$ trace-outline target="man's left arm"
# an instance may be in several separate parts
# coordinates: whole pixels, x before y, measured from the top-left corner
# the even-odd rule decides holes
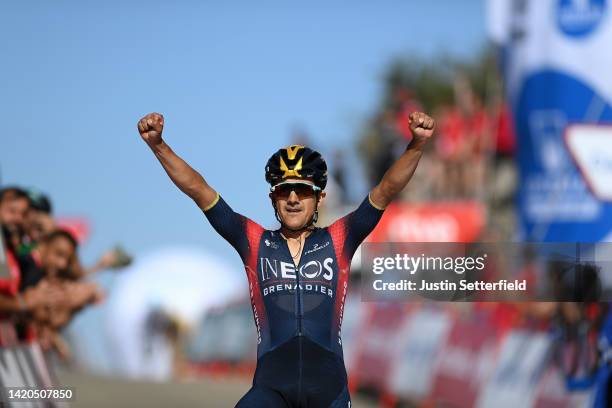
[[[420,159],[423,154],[424,147],[434,133],[435,125],[435,120],[423,112],[414,112],[409,115],[410,127],[413,137],[412,141],[404,152],[387,171],[377,186],[373,188],[370,194],[370,199],[373,204],[382,209],[386,207],[405,187],[412,177]]]

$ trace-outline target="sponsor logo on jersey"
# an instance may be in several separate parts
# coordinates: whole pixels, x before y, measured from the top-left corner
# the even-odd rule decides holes
[[[329,285],[323,284],[314,284],[306,283],[302,284],[292,283],[276,283],[272,282],[263,288],[262,292],[264,297],[268,296],[270,294],[280,294],[282,293],[293,294],[299,289],[300,292],[309,292],[318,294],[327,295],[331,299],[333,299],[334,293]]]
[[[316,260],[312,260],[302,265],[297,269],[295,265],[291,263],[265,257],[260,257],[260,278],[262,283],[272,280],[297,280],[297,272],[301,279],[310,280],[316,279],[331,282],[333,278],[333,268],[334,258],[328,257],[322,261]]]
[[[271,241],[267,239],[265,239],[264,242],[266,246],[271,248],[274,249],[278,249],[279,247],[279,246],[278,242],[274,241]]]
[[[315,243],[311,249],[305,251],[304,254],[309,254],[325,248],[330,245],[330,241],[327,241],[323,244],[319,245],[319,243]]]

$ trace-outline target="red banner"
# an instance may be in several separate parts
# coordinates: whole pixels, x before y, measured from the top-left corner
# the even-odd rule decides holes
[[[412,204],[408,203],[394,203],[389,205],[377,227],[367,239],[371,242],[474,242],[481,236],[485,223],[485,208],[481,203],[474,201],[460,201],[458,202],[439,202]]]

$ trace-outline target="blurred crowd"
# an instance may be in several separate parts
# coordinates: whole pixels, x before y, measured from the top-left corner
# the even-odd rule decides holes
[[[537,397],[542,401],[556,401],[556,406],[575,406],[568,392],[572,379],[593,379],[604,365],[599,343],[607,323],[607,337],[612,344],[612,315],[607,305],[580,298],[573,302],[491,302],[419,304],[361,303],[358,290],[362,282],[358,265],[353,268],[346,316],[343,325],[344,353],[354,391],[372,388],[380,395],[391,394],[389,407],[402,400],[416,404],[430,400],[450,401],[455,406],[473,406],[476,400],[461,400],[465,394],[484,394],[490,390],[520,383],[495,374],[513,372],[517,378],[527,378],[526,390],[551,388],[542,372],[551,372],[568,383],[559,385],[551,393]],[[401,82],[388,87],[383,103],[371,116],[357,145],[371,189],[411,141],[409,114],[417,110],[432,114],[438,124],[435,139],[428,147],[415,174],[399,201],[418,203],[476,202],[484,207],[485,226],[477,241],[513,242],[517,223],[514,202],[517,185],[514,132],[511,113],[499,88],[483,95],[469,76],[454,73],[439,97],[422,100],[423,93]],[[56,223],[50,198],[38,191],[6,186],[0,190],[0,347],[35,341],[46,351],[56,352],[62,359],[69,359],[71,350],[60,334],[77,313],[104,300],[104,292],[89,278],[96,272],[130,262],[121,251],[108,251],[90,268],[80,263],[78,236]],[[190,335],[166,309],[152,309],[146,318],[143,344],[149,354],[159,355],[158,338],[171,343],[175,375],[189,375],[226,365],[246,365],[245,373],[250,377],[255,357],[251,308],[246,298],[206,313]],[[323,223],[353,206],[346,151],[337,150],[330,158],[331,193]],[[563,266],[547,263],[545,272],[561,291],[564,280],[575,284],[578,274],[596,277],[587,281],[602,284],[594,272],[575,265]],[[475,360],[482,362],[480,378],[467,380],[459,392],[444,393],[453,388],[443,382],[456,375],[455,382],[468,378]],[[519,256],[524,276],[531,276],[537,267],[534,254]],[[530,371],[522,371],[520,354],[542,349]],[[292,142],[311,144],[304,131],[294,133]],[[428,388],[409,388],[421,378],[429,378]],[[458,356],[452,367],[443,364]],[[564,294],[560,299],[572,299],[571,294]]]
[[[93,273],[113,266],[124,261],[121,253],[115,250],[106,252],[92,267],[86,267],[81,264],[78,253],[79,245],[75,232],[57,225],[49,197],[37,191],[11,186],[0,189],[0,322],[0,346],[13,346],[19,343],[38,342],[44,351],[54,351],[63,359],[70,359],[70,349],[61,335],[62,330],[78,312],[88,306],[102,302],[104,298],[103,290],[87,278]]]
[[[422,160],[414,180],[404,192],[405,197],[412,201],[465,199],[493,200],[496,205],[507,203],[512,198],[516,184],[513,159],[515,146],[515,137],[510,110],[501,95],[489,96],[488,103],[475,91],[467,78],[458,74],[452,82],[452,97],[450,101],[443,101],[427,109],[437,121],[436,136]],[[359,150],[365,161],[370,186],[374,186],[382,177],[384,173],[411,140],[409,117],[411,112],[423,110],[423,105],[412,90],[399,84],[390,91],[389,100],[372,118],[359,144]]]
[[[530,397],[517,402],[516,406],[578,406],[586,404],[588,391],[597,388],[595,381],[608,368],[601,345],[602,338],[612,342],[612,315],[607,304],[593,302],[586,294],[593,288],[602,289],[601,273],[590,266],[571,262],[566,265],[539,260],[527,245],[524,253],[502,252],[508,259],[500,260],[498,273],[510,264],[516,264],[519,277],[552,285],[555,301],[541,302],[513,300],[507,302],[369,303],[360,301],[361,278],[358,261],[352,265],[351,282],[343,328],[343,345],[352,391],[373,392],[381,397],[381,406],[434,405],[442,401],[451,406],[495,405],[505,392]],[[515,155],[516,138],[511,112],[498,86],[483,93],[467,75],[455,72],[440,89],[440,95],[422,102],[423,89],[415,90],[402,82],[388,87],[384,101],[367,123],[357,146],[367,175],[368,188],[375,186],[390,166],[411,141],[409,114],[417,110],[431,113],[437,121],[436,136],[421,160],[413,178],[398,201],[402,204],[443,205],[458,202],[475,202],[484,209],[484,225],[475,242],[512,242],[516,240],[515,196],[518,182]],[[254,349],[248,341],[227,341],[249,337],[250,308],[246,300],[242,305],[232,304],[207,314],[187,346],[188,358],[204,371],[241,370],[250,375],[254,358]],[[331,189],[323,217],[325,224],[354,207],[350,197],[353,184],[347,176],[347,152],[339,150],[330,156]],[[302,134],[292,142],[309,143]]]

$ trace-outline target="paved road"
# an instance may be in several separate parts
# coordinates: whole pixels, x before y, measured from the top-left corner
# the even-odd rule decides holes
[[[207,378],[200,378],[191,382],[166,382],[162,383],[127,381],[110,378],[99,377],[73,372],[60,372],[59,378],[62,385],[74,387],[75,401],[70,404],[72,408],[142,407],[171,407],[175,408],[184,407],[212,407],[217,408],[232,407],[248,389],[251,383],[245,378],[241,377]],[[370,402],[364,401],[358,398],[353,401],[352,407],[357,408],[372,408],[377,407]]]

